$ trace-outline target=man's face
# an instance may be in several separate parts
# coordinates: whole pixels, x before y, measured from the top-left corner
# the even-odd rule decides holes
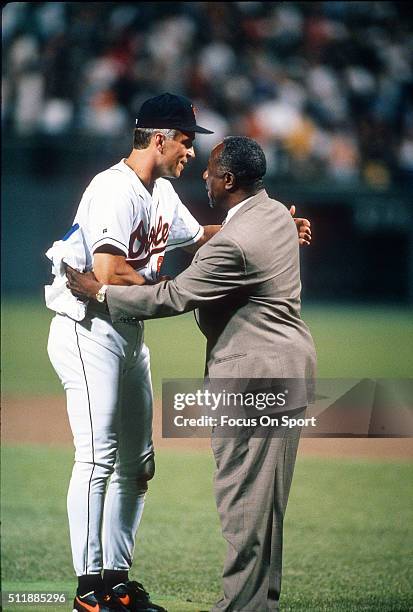
[[[205,182],[209,200],[211,207],[218,207],[223,204],[226,198],[227,194],[225,187],[225,183],[224,179],[225,175],[222,171],[217,162],[217,159],[223,147],[222,142],[212,149],[208,162],[207,168],[202,175]]]
[[[163,176],[171,178],[179,178],[190,158],[194,158],[195,154],[193,146],[193,141],[195,137],[195,132],[181,132],[179,131],[173,140],[169,139],[165,139],[163,146],[163,161],[164,171]]]

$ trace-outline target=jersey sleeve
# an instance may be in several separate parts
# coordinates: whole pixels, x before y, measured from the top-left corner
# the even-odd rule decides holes
[[[137,213],[134,209],[134,203],[131,191],[121,175],[113,171],[107,173],[103,176],[97,177],[95,184],[90,185],[91,192],[90,197],[88,226],[90,231],[91,249],[93,254],[98,247],[105,245],[111,245],[118,248],[127,256],[129,249],[129,242],[132,231],[134,219]]]
[[[204,230],[197,220],[193,216],[182,202],[172,187],[171,185],[171,197],[173,197],[175,205],[175,209],[166,247],[166,251],[168,251],[195,243],[203,236]]]

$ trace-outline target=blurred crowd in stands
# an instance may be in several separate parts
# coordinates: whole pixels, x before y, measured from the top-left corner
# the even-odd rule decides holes
[[[413,182],[413,12],[409,2],[246,2],[11,2],[3,8],[2,126],[7,135],[71,135],[82,133],[114,137],[131,135],[137,110],[144,99],[165,91],[187,95],[196,105],[198,122],[216,133],[196,139],[199,154],[205,157],[212,145],[228,134],[245,134],[257,139],[266,151],[270,173],[300,181],[327,180],[344,183],[359,180],[379,189]]]

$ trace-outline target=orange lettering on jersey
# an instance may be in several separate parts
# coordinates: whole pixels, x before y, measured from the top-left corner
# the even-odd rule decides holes
[[[160,272],[161,267],[164,259],[164,256],[159,256],[157,260],[157,274],[161,273]]]

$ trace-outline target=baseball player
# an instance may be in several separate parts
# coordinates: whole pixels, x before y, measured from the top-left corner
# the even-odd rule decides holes
[[[102,612],[110,610],[156,612],[165,609],[151,602],[149,595],[140,583],[129,580],[136,532],[142,516],[146,491],[155,469],[152,436],[152,393],[149,352],[144,342],[142,322],[132,319],[113,324],[104,307],[99,308],[99,301],[88,304],[83,320],[77,320],[61,312],[52,319],[48,344],[49,357],[66,391],[68,416],[74,439],[75,459],[67,501],[73,564],[79,582],[72,610]],[[146,101],[141,107],[136,122],[133,150],[128,157],[94,177],[84,193],[76,214],[73,227],[82,232],[87,261],[92,261],[95,275],[101,283],[123,285],[152,283],[158,280],[165,252],[178,247],[196,249],[218,231],[221,226],[201,226],[182,203],[167,178],[178,178],[189,160],[194,157],[193,141],[196,133],[213,133],[197,125],[193,108],[189,99],[166,93]],[[296,220],[300,243],[310,241],[309,223],[305,220]]]

